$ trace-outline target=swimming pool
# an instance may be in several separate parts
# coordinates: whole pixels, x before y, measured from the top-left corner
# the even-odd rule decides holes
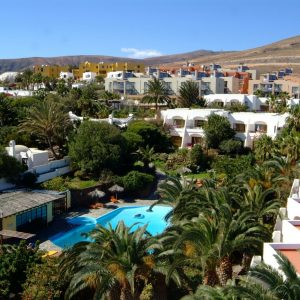
[[[75,228],[66,232],[62,232],[50,238],[51,242],[62,248],[70,247],[77,243],[88,239],[83,237],[81,233],[86,233],[95,228],[97,224],[104,226],[106,226],[110,223],[114,229],[119,221],[123,221],[128,226],[138,223],[133,228],[133,230],[139,226],[148,225],[147,229],[152,235],[156,235],[162,232],[167,227],[168,223],[164,219],[165,215],[172,209],[170,207],[162,206],[154,206],[151,213],[147,211],[150,206],[135,206],[133,207],[127,207],[119,208],[98,218],[86,217],[76,217],[67,219],[69,224],[74,224]]]

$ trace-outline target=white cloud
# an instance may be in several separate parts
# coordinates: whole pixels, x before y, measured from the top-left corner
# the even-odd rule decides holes
[[[162,53],[156,50],[152,49],[145,49],[145,50],[133,48],[121,48],[121,52],[128,53],[128,57],[132,58],[136,58],[139,59],[153,57],[157,56],[161,56],[162,54]]]

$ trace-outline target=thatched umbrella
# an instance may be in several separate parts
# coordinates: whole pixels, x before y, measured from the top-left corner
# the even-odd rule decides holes
[[[88,196],[92,198],[98,198],[96,199],[102,198],[106,195],[105,194],[103,191],[96,189],[88,193]]]
[[[108,189],[109,191],[116,194],[116,200],[117,198],[117,193],[123,192],[124,190],[124,188],[116,184],[114,185]]]

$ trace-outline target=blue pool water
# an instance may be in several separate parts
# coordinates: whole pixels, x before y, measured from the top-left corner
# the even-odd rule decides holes
[[[164,219],[165,215],[172,209],[170,207],[158,206],[153,207],[152,212],[147,211],[150,206],[143,206],[139,207],[129,207],[119,208],[98,218],[86,217],[77,217],[68,219],[68,222],[76,227],[66,232],[62,232],[50,238],[53,243],[62,248],[70,247],[78,242],[88,240],[82,236],[82,233],[86,233],[95,228],[97,224],[104,226],[111,224],[114,229],[119,221],[123,221],[128,226],[138,223],[133,228],[133,230],[139,226],[142,226],[148,223],[147,229],[152,235],[156,235],[162,232],[168,225]]]

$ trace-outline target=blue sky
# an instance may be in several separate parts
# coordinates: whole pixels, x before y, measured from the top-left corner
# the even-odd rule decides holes
[[[300,34],[300,20],[299,16],[300,4],[299,0],[154,0],[6,0],[0,0],[1,7],[0,28],[0,58],[17,58],[22,57],[74,55],[84,54],[89,55],[97,54],[140,58],[154,55],[180,53],[203,49],[220,51],[249,49]]]

